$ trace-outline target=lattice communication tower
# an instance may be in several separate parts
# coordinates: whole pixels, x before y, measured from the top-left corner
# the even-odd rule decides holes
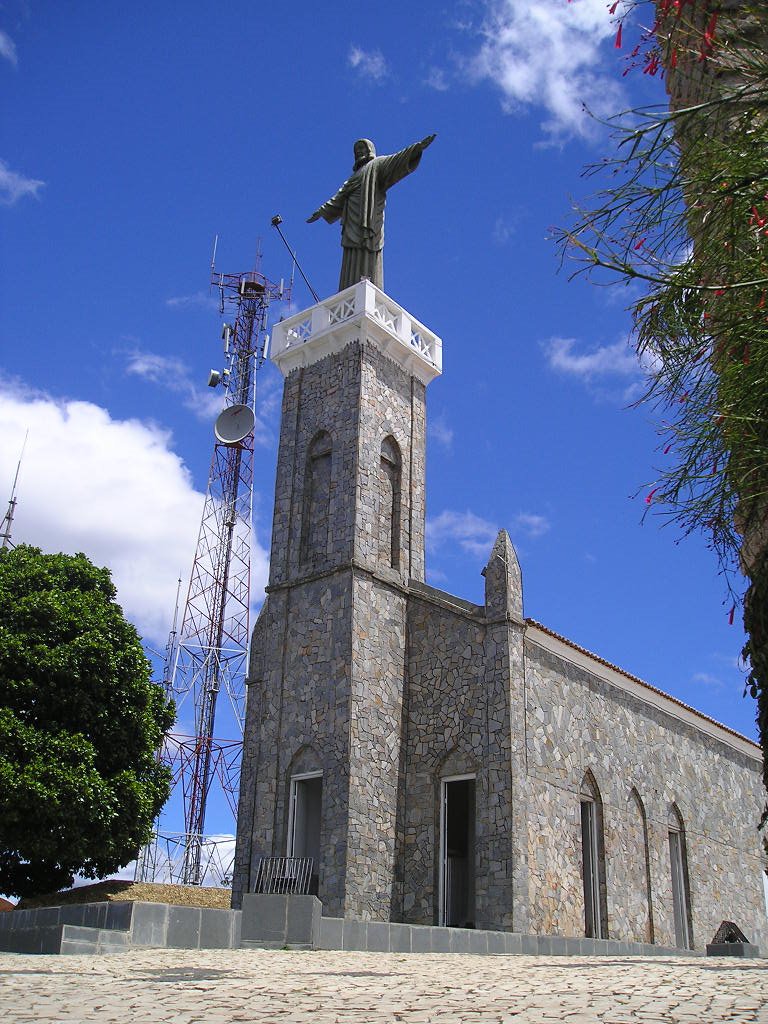
[[[141,854],[135,876],[146,881],[162,879],[189,885],[202,885],[211,860],[211,840],[205,836],[206,811],[212,791],[220,789],[234,821],[236,817],[245,711],[245,689],[249,628],[256,372],[268,356],[267,318],[271,300],[288,300],[291,289],[270,282],[258,271],[236,274],[217,273],[212,265],[212,284],[220,293],[220,312],[235,310],[234,322],[223,324],[225,369],[211,372],[209,386],[224,385],[225,405],[214,426],[215,443],[196,551],[180,628],[174,623],[167,648],[164,681],[167,695],[176,701],[177,723],[185,720],[193,706],[195,735],[169,734],[160,756],[172,767],[172,789],[183,797],[185,834],[159,835]],[[222,740],[215,735],[217,707],[222,690],[228,700],[228,721],[237,738]]]

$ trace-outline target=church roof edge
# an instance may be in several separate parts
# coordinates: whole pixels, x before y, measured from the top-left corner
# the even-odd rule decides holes
[[[525,622],[527,626],[537,629],[597,663],[620,675],[634,683],[676,705],[691,714],[727,733],[741,741],[755,748],[755,753],[759,755],[761,751],[759,744],[755,741],[688,704],[603,658],[542,624],[534,619],[526,617]]]

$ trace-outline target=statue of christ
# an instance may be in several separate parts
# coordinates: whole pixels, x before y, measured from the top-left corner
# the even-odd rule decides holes
[[[376,156],[374,144],[365,138],[354,143],[355,162],[352,174],[332,197],[315,211],[306,222],[311,223],[321,218],[330,224],[341,219],[342,225],[341,243],[343,254],[339,285],[340,291],[367,277],[378,288],[383,288],[384,211],[387,190],[418,167],[423,152],[436,137],[432,134],[392,155]]]

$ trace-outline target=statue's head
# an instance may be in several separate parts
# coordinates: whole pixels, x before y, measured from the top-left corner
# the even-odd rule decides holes
[[[360,139],[355,142],[353,148],[355,161],[354,166],[355,171],[366,164],[376,156],[376,151],[373,142],[367,139]]]

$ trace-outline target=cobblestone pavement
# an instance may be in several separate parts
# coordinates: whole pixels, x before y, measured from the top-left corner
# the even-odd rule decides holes
[[[406,1022],[410,1024],[562,1024],[627,1024],[631,1022],[701,1024],[768,1022],[768,960],[660,958],[473,957],[461,955],[259,951],[162,950],[140,951],[107,957],[0,955],[0,1021],[4,1024],[35,1022],[114,1022],[141,1024],[169,1021],[173,1024],[251,1022],[262,1024],[355,1024]]]

